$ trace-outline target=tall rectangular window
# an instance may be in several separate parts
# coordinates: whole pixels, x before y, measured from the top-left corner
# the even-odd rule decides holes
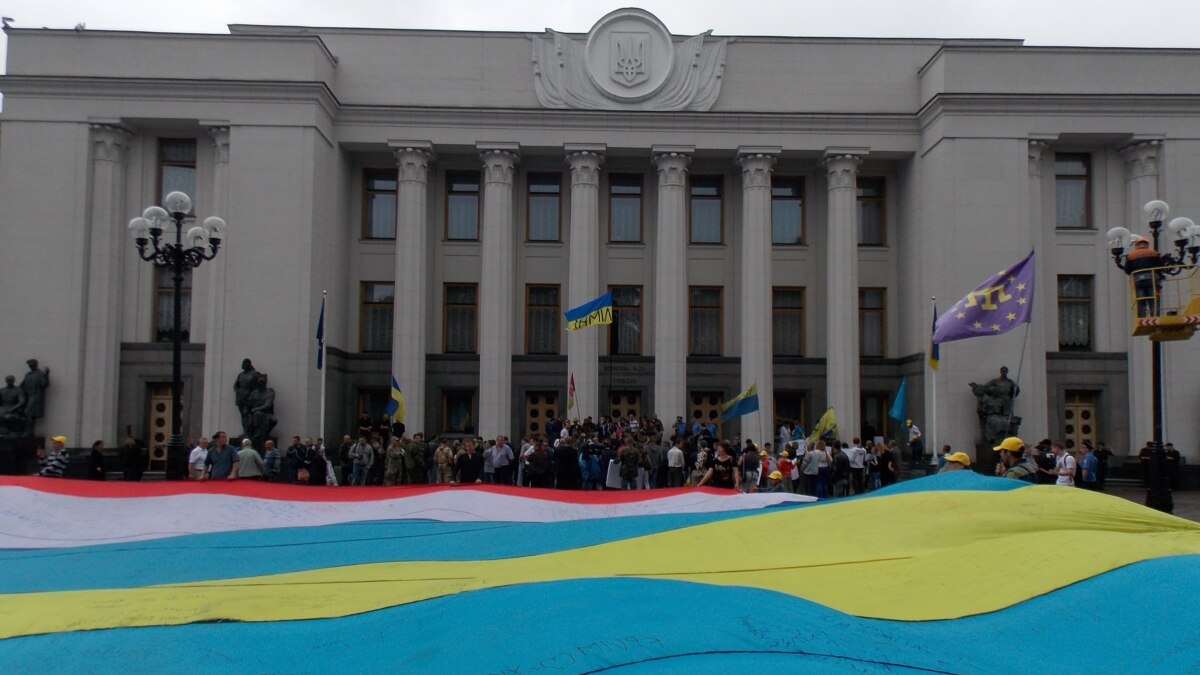
[[[886,288],[859,288],[859,297],[860,356],[867,357],[884,357],[884,348],[886,336],[886,323],[885,319],[886,305]]]
[[[777,176],[772,178],[772,244],[777,245],[801,245],[805,243],[803,199],[803,179],[796,177],[781,177]]]
[[[174,296],[173,269],[169,266],[155,265],[155,285],[154,308],[155,322],[154,341],[159,342],[172,342],[174,309],[173,300]],[[192,284],[192,269],[184,269],[181,291],[181,340],[185,343],[190,342],[191,290]]]
[[[479,240],[480,191],[480,178],[478,172],[446,172],[446,239],[451,240]]]
[[[560,285],[552,285],[528,284],[526,288],[526,319],[525,324],[526,354],[558,354],[560,338]]]
[[[643,176],[636,174],[610,174],[609,179],[609,242],[641,242]]]
[[[187,194],[193,203],[193,214],[197,196],[195,190],[197,144],[193,137],[188,139],[160,139],[158,145],[158,181],[160,204],[170,192],[179,191]]]
[[[394,323],[393,323],[395,284],[390,282],[368,282],[361,283],[360,308],[360,352],[390,352],[392,348]]]
[[[720,356],[722,351],[722,287],[712,287],[692,286],[689,290],[689,354],[695,356]]]
[[[774,287],[772,291],[772,315],[773,355],[778,356],[803,356],[805,343],[804,289],[796,287]]]
[[[441,429],[442,433],[465,434],[474,435],[476,431],[475,420],[476,416],[475,403],[475,392],[471,390],[447,390],[442,392],[442,420]]]
[[[1083,153],[1056,153],[1055,160],[1056,226],[1063,229],[1085,229],[1091,227],[1090,216],[1091,186],[1090,155]]]
[[[1057,279],[1058,289],[1059,351],[1092,351],[1092,333],[1093,277],[1089,275],[1059,275]]]
[[[528,178],[527,241],[560,241],[561,174],[531,173]]]
[[[609,327],[609,355],[641,355],[642,286],[610,286],[613,296],[613,322]]]
[[[690,244],[722,244],[722,184],[723,180],[721,176],[692,176],[690,182]]]
[[[444,315],[443,319],[444,335],[444,353],[476,353],[478,326],[477,284],[446,284],[444,290]]]
[[[886,244],[886,222],[885,193],[886,181],[881,177],[861,177],[857,179],[857,204],[859,231],[858,238],[858,246],[882,246]]]
[[[394,239],[396,234],[397,174],[396,169],[365,169],[363,177],[362,221],[362,239]]]

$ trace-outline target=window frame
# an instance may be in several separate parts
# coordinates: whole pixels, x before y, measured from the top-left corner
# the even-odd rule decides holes
[[[442,307],[442,354],[472,354],[477,355],[479,351],[479,284],[472,282],[445,282],[443,286]],[[474,311],[472,346],[472,351],[452,351],[448,350],[449,340],[449,328],[448,319],[449,311],[452,305],[449,301],[449,292],[452,287],[470,287],[475,295],[473,304],[469,305],[460,303],[453,304],[454,307],[472,307]]]
[[[1095,229],[1092,204],[1093,196],[1093,169],[1092,154],[1087,152],[1055,152],[1053,158],[1055,166],[1054,180],[1055,198],[1055,230],[1076,231],[1086,231]],[[1058,219],[1058,187],[1060,181],[1067,181],[1076,182],[1081,180],[1084,184],[1084,224],[1079,227],[1062,225]],[[1060,174],[1057,166],[1060,157],[1069,158],[1073,160],[1082,160],[1084,167],[1084,175]]]
[[[561,243],[562,239],[563,203],[563,174],[559,172],[528,172],[526,176],[526,215],[525,242],[530,243]],[[532,229],[533,201],[535,196],[546,196],[552,194],[556,199],[555,237],[551,239],[532,239]],[[551,178],[555,179],[557,189],[554,193],[544,192],[533,193],[534,180],[538,178]]]
[[[478,432],[479,397],[477,389],[449,388],[441,390],[441,414],[439,426],[442,434],[465,434],[472,435]],[[449,417],[448,410],[451,396],[468,396],[470,400],[470,416],[471,422],[469,429],[459,430],[451,430],[448,426]]]
[[[632,173],[613,173],[608,175],[608,230],[607,235],[609,244],[644,244],[644,236],[645,178],[644,174]],[[619,240],[613,238],[613,199],[618,198],[627,198],[632,195],[614,193],[613,188],[619,180],[635,178],[637,183],[638,214],[637,235],[636,239],[630,240],[623,239]]]
[[[444,217],[443,240],[449,242],[479,242],[481,230],[483,189],[482,172],[478,170],[447,170],[444,175]],[[450,204],[452,196],[457,195],[474,195],[476,200],[474,234],[473,238],[450,236]],[[453,187],[455,177],[465,177],[474,176],[476,188],[474,192],[464,191],[454,192]]]
[[[688,286],[688,356],[709,357],[721,357],[724,352],[723,334],[724,328],[723,318],[724,302],[723,286],[699,285]],[[715,312],[717,316],[717,347],[715,353],[700,353],[695,350],[694,336],[693,332],[695,315],[696,312],[710,313]],[[715,307],[707,306],[697,307],[692,304],[693,293],[699,291],[708,292],[715,291],[717,303]]]
[[[720,246],[725,245],[724,234],[724,191],[725,176],[721,174],[704,174],[700,175],[689,175],[688,184],[688,246]],[[718,241],[696,242],[693,222],[696,200],[703,201],[713,201],[717,202],[718,222]],[[711,181],[717,191],[717,195],[697,195],[693,192],[698,182],[702,185]]]
[[[189,168],[193,171],[192,184],[192,193],[196,190],[198,147],[197,139],[193,137],[159,137],[156,144],[156,193],[160,203],[166,199],[163,190],[163,167],[171,166]],[[178,160],[165,160],[164,155],[164,144],[173,144],[175,143],[190,143],[193,155],[193,159],[189,162]],[[187,215],[194,215],[197,199],[197,194],[188,194],[192,201],[192,208]]]
[[[562,293],[561,284],[527,284],[525,286],[525,354],[530,355],[561,355],[562,311]],[[552,351],[532,351],[530,323],[531,311],[534,306],[531,302],[531,291],[535,289],[548,289],[553,288],[555,292],[557,301],[553,308],[553,315],[555,323],[554,338],[554,346]],[[543,309],[550,308],[552,305],[536,305],[537,308]]]
[[[807,330],[806,316],[807,308],[806,286],[774,286],[771,288],[772,294],[772,357],[797,358],[803,357],[807,350],[806,334]],[[776,312],[798,313],[800,318],[800,354],[783,354],[778,351],[774,339]],[[796,308],[776,306],[776,291],[789,292],[798,292],[800,296],[800,307]]]
[[[174,311],[173,301],[174,285],[171,265],[153,265],[154,282],[151,312],[153,318],[151,329],[152,334],[151,343],[172,343],[173,321],[172,316],[172,327],[165,331],[166,337],[161,336],[157,323],[160,304],[160,297],[165,293],[171,312]],[[182,325],[184,318],[181,318],[181,343],[190,344],[191,326],[191,307],[193,276],[193,269],[187,268],[183,270],[183,282],[181,286],[181,307],[184,296],[188,299],[188,310],[186,314],[186,329]],[[168,273],[166,277],[166,282],[160,284],[159,274],[164,271]]]
[[[1059,334],[1057,338],[1058,352],[1081,352],[1085,353],[1095,351],[1095,275],[1075,275],[1065,274],[1056,276],[1056,318],[1058,322],[1056,329]],[[1064,345],[1061,339],[1061,312],[1063,303],[1087,306],[1088,330],[1087,344],[1082,346]],[[1062,286],[1063,280],[1086,280],[1088,293],[1087,298],[1077,297],[1063,297],[1062,292]]]
[[[805,191],[806,183],[803,176],[771,176],[771,225],[772,247],[794,247],[807,245],[807,237]],[[776,201],[795,200],[799,201],[799,234],[798,241],[787,243],[775,242],[775,205]],[[792,183],[797,193],[795,196],[775,196],[775,189],[787,183]]]
[[[398,205],[398,190],[399,184],[398,169],[364,167],[362,171],[362,183],[360,239],[370,241],[387,241],[396,239],[397,214],[393,213],[393,225],[392,236],[371,236],[370,231],[370,216],[373,212],[369,209],[370,197],[377,194],[391,194]],[[374,190],[369,187],[372,175],[389,175],[396,188],[392,190]]]
[[[887,353],[887,287],[859,287],[858,292],[859,332],[859,356],[870,358],[885,358]],[[864,323],[863,318],[865,312],[877,312],[880,317],[880,354],[867,354],[863,348],[863,334],[862,327]],[[880,291],[880,308],[863,308],[863,296],[865,291]]]
[[[886,176],[863,176],[859,175],[856,180],[856,243],[858,247],[869,248],[879,248],[888,246],[888,212],[887,205],[888,188]],[[861,203],[878,203],[881,227],[879,243],[863,243],[861,218],[857,218]],[[876,196],[862,196],[859,192],[864,181],[878,184],[880,194]]]
[[[641,356],[643,352],[644,338],[643,340],[645,294],[643,285],[611,285],[607,288],[610,292],[622,289],[637,289],[639,297],[639,302],[636,306],[618,305],[614,295],[613,313],[614,311],[613,321],[608,332],[608,356],[612,357],[635,356]],[[638,319],[637,324],[637,349],[631,353],[618,353],[615,349],[615,333],[619,330],[620,320],[619,312],[636,310]]]
[[[360,284],[359,305],[359,353],[389,353],[393,350],[390,340],[386,349],[366,349],[365,317],[369,307],[382,307],[390,303],[368,301],[368,287],[375,286],[392,286],[392,301],[390,305],[393,324],[391,330],[394,338],[396,284],[392,281],[380,280],[361,280]]]

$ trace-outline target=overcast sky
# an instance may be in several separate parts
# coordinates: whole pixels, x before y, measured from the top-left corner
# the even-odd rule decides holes
[[[675,34],[693,34],[712,29],[716,34],[863,37],[1020,38],[1032,45],[1155,46],[1200,48],[1200,0],[997,0],[844,0],[840,2],[792,0],[713,1],[709,0],[646,0],[635,4],[652,12]],[[89,29],[224,33],[230,23],[287,25],[501,30],[538,32],[547,27],[570,32],[586,32],[604,13],[627,4],[534,0],[323,0],[117,0],[105,4],[89,0],[3,0],[0,13],[13,19],[12,25],[24,28],[71,28],[82,22]]]

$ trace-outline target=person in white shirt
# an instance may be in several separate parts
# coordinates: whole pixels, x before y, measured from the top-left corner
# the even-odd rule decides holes
[[[672,446],[667,453],[668,475],[668,486],[674,488],[682,487],[684,482],[684,475],[685,457],[681,447],[684,442],[682,438],[677,438]]]
[[[1043,472],[1057,476],[1055,484],[1059,486],[1075,486],[1074,477],[1076,470],[1076,461],[1074,457],[1066,451],[1065,446],[1062,442],[1057,442],[1052,445],[1056,459],[1055,470],[1042,470]]]
[[[856,436],[852,441],[851,447],[846,452],[849,460],[851,475],[851,484],[855,495],[865,492],[865,465],[866,451],[861,445],[860,439]]]
[[[199,480],[204,472],[204,466],[208,451],[209,439],[201,436],[196,447],[192,449],[189,458],[189,478],[193,480]]]

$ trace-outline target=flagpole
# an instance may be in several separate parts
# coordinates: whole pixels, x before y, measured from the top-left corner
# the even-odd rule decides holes
[[[1014,382],[1014,398],[1019,395],[1019,387],[1029,334],[1029,327],[1031,322],[1026,321],[1026,326],[1018,368],[1017,375]],[[1006,425],[1005,435],[1007,436],[1011,427],[1013,415],[1015,408],[1015,400],[1010,408]]]
[[[937,461],[938,443],[938,434],[937,413],[938,409],[937,380],[938,371],[931,368],[932,392],[932,412],[930,426],[930,439],[932,464],[936,465]],[[931,296],[931,303],[933,311],[936,317],[936,296]],[[931,346],[933,338],[931,333]]]
[[[325,341],[323,338],[320,345],[321,359],[320,403],[319,437],[325,439],[326,403],[326,375],[328,368],[326,361],[326,352]],[[326,307],[327,290],[323,290],[322,293],[323,298],[322,303],[323,312]]]

